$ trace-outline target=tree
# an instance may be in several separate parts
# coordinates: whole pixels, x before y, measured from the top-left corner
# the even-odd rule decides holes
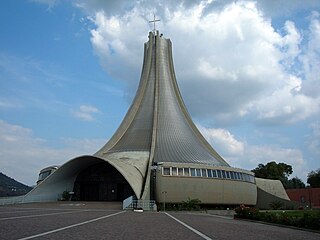
[[[316,187],[320,187],[320,169],[315,170],[317,171],[311,171],[308,175],[307,179],[307,183],[311,185],[309,186],[316,188]]]
[[[290,189],[305,188],[305,184],[302,180],[297,177],[295,177],[293,178],[288,180],[283,184],[286,189]]]
[[[288,180],[288,176],[292,175],[293,169],[292,171],[292,166],[284,163],[277,163],[273,161],[266,164],[267,165],[261,164],[259,164],[257,168],[253,169],[252,172],[254,172],[256,177],[261,178],[272,179],[281,181],[284,186]]]

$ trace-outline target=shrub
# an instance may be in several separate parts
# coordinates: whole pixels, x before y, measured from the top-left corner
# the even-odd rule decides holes
[[[275,202],[271,202],[269,205],[271,209],[276,210],[283,209],[284,207],[284,203],[280,201],[273,201]]]
[[[200,204],[201,204],[201,200],[197,199],[191,199],[188,197],[187,201],[183,201],[182,204],[181,208],[184,210],[197,210],[197,211],[201,209]]]
[[[70,195],[68,191],[64,191],[62,194],[62,200],[64,201],[68,201],[70,197]]]
[[[258,210],[256,208],[248,207],[247,207],[243,204],[241,205],[235,209],[234,209],[238,217],[243,218],[253,219],[257,219],[259,214]]]
[[[260,212],[254,208],[246,207],[245,205],[241,205],[235,209],[236,215],[235,217],[254,220],[267,222],[298,227],[311,229],[318,230],[320,229],[320,211],[309,211],[301,212],[301,210],[297,211],[293,211],[287,212],[286,211]]]

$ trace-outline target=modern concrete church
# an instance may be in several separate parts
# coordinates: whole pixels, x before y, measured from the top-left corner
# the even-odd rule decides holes
[[[149,40],[144,45],[144,58],[140,83],[134,100],[120,126],[110,140],[98,151],[94,155],[79,156],[65,163],[40,183],[28,194],[24,197],[24,201],[50,200],[55,201],[62,192],[69,191],[74,193],[73,199],[83,201],[122,201],[131,196],[143,200],[154,200],[159,203],[164,202],[178,203],[189,199],[199,199],[204,204],[229,205],[265,205],[274,200],[288,201],[289,200],[280,181],[260,179],[255,178],[253,173],[247,170],[231,167],[213,148],[205,139],[194,124],[187,110],[178,87],[175,74],[172,53],[172,44],[170,40],[165,38],[157,31],[149,32]]]

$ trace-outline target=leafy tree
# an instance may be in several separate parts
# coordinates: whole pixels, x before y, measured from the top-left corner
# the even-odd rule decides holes
[[[269,179],[280,180],[283,184],[284,186],[287,181],[288,181],[288,176],[292,175],[293,169],[292,171],[292,166],[284,163],[277,163],[273,161],[266,164],[267,165],[261,164],[259,164],[257,168],[253,169],[252,172],[254,172],[256,177]]]
[[[293,178],[288,180],[284,183],[284,187],[287,189],[294,189],[301,188],[305,188],[305,184],[302,180],[297,177],[295,177]]]
[[[320,187],[320,169],[315,170],[317,171],[311,171],[308,175],[307,179],[307,183],[311,185],[310,186],[315,188],[316,187]]]

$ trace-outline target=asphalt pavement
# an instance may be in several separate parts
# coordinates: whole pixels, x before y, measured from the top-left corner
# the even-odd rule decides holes
[[[144,212],[122,211],[120,203],[61,202],[51,203],[25,204],[16,205],[0,206],[0,240],[13,239],[83,239],[87,240],[94,239],[110,239],[114,240],[121,239],[182,239],[186,240],[191,239],[229,239],[242,239],[249,240],[253,239],[266,240],[288,239],[293,240],[303,239],[312,240],[320,240],[320,234],[312,232],[304,231],[282,227],[238,220],[223,216],[216,216],[202,213],[156,212]]]

